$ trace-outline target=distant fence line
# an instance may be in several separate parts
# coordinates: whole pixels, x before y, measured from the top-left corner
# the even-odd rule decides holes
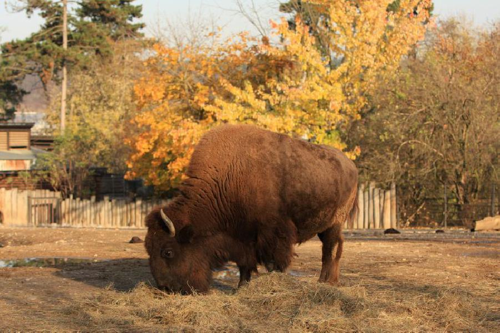
[[[61,193],[47,190],[29,190],[7,189],[1,188],[0,193],[0,202],[1,222],[6,226],[62,226],[85,227],[122,228],[144,228],[146,215],[156,206],[165,205],[168,200],[111,200],[107,198],[101,201],[96,201],[94,197],[90,199],[68,198],[62,200]],[[353,224],[353,229],[376,229],[397,227],[396,200],[396,189],[395,184],[387,191],[376,188],[373,182],[367,186],[361,185],[358,191],[358,203],[359,209],[358,214]]]
[[[95,198],[87,199],[72,198],[62,199],[61,193],[44,190],[19,191],[18,189],[0,189],[0,204],[1,220],[4,226],[71,226],[76,227],[131,228],[145,228],[145,218],[153,207],[166,204],[167,200],[152,200],[144,201],[139,199],[134,201],[130,200],[110,200],[106,198],[101,201],[95,201]]]

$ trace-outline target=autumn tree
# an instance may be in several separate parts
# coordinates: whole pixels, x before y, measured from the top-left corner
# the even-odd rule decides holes
[[[379,74],[396,69],[401,58],[423,36],[428,16],[426,9],[430,1],[402,1],[398,11],[387,12],[388,1],[308,1],[324,7],[330,23],[321,27],[328,38],[330,51],[337,60],[334,67],[317,46],[317,39],[299,16],[296,21],[295,29],[291,30],[286,20],[273,24],[275,35],[256,40],[243,33],[225,42],[216,32],[207,35],[207,43],[200,46],[184,45],[156,45],[156,54],[146,62],[145,76],[136,86],[135,90],[140,112],[134,121],[134,133],[139,133],[128,142],[134,148],[129,163],[131,177],[143,177],[158,186],[167,188],[176,185],[181,179],[193,148],[201,135],[214,125],[230,122],[249,123],[319,143],[332,145],[342,149],[346,147],[339,134],[348,123],[359,117],[359,112],[366,104],[367,93],[375,86]],[[353,158],[357,153],[357,149],[348,152]],[[412,15],[416,9],[420,15]]]
[[[128,125],[135,114],[136,107],[133,98],[134,83],[141,76],[142,64],[141,54],[147,51],[148,42],[139,40],[126,40],[112,44],[110,56],[104,58],[96,56],[92,62],[93,66],[84,70],[73,71],[71,77],[71,84],[67,100],[69,113],[68,118],[68,124],[64,134],[57,137],[54,151],[41,157],[37,163],[37,168],[48,171],[49,180],[54,187],[62,191],[65,195],[72,194],[79,195],[85,192],[85,182],[94,167],[105,168],[110,172],[117,173],[125,173],[127,168],[126,161],[130,153],[129,148],[124,143],[128,135],[127,131]],[[60,90],[52,90],[51,103],[47,111],[47,120],[56,127],[58,123],[59,101]]]
[[[357,144],[361,145],[362,151],[358,164],[361,168],[363,178],[383,182],[395,181],[399,184],[403,216],[410,223],[428,198],[442,197],[444,185],[449,188],[449,201],[457,204],[459,209],[464,209],[469,204],[477,202],[482,197],[488,197],[492,185],[499,186],[500,116],[500,73],[498,64],[500,60],[500,24],[486,32],[479,31],[454,19],[442,22],[429,33],[427,40],[416,57],[408,59],[396,77],[378,88],[371,101],[373,107],[371,112],[357,127]]]

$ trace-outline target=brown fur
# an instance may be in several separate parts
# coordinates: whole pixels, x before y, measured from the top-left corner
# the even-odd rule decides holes
[[[294,244],[304,242],[318,234],[323,244],[323,265],[319,281],[334,283],[338,282],[339,264],[343,246],[342,225],[347,219],[351,220],[355,217],[357,188],[357,170],[353,162],[337,149],[325,146],[320,146],[247,125],[224,125],[209,131],[201,140],[194,152],[187,173],[188,179],[181,185],[180,194],[163,210],[175,224],[176,238],[170,238],[167,229],[161,219],[159,209],[152,211],[147,218],[148,233],[146,239],[146,247],[150,257],[150,266],[155,279],[161,288],[188,293],[194,290],[203,292],[209,289],[212,269],[222,266],[226,261],[234,261],[240,267],[240,285],[247,283],[259,264],[265,265],[268,270],[285,271],[292,261]],[[161,253],[166,250],[173,252],[173,258],[162,258]],[[331,254],[337,246],[335,258]]]

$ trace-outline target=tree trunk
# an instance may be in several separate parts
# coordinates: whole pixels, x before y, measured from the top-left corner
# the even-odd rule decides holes
[[[63,76],[62,81],[61,103],[60,120],[60,126],[61,134],[63,134],[65,130],[66,124],[66,110],[67,88],[67,73],[66,60],[64,57],[63,61],[62,76]],[[66,51],[68,47],[67,20],[67,0],[62,0],[63,4],[63,25],[62,29],[63,37],[63,49]],[[66,54],[63,55],[66,56]]]

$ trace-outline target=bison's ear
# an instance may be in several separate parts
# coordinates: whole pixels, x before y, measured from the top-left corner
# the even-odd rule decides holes
[[[181,243],[190,243],[193,241],[194,235],[194,231],[190,224],[181,229],[178,235],[178,241]]]

